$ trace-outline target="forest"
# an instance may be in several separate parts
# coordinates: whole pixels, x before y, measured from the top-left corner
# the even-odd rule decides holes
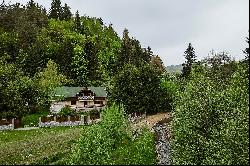
[[[91,17],[86,15],[80,16],[78,11],[73,14],[68,4],[61,4],[61,0],[52,0],[51,6],[49,10],[31,0],[26,4],[1,4],[0,9],[0,119],[22,117],[48,111],[52,100],[54,89],[61,86],[73,86],[77,87],[94,86],[101,86],[106,88],[108,93],[108,104],[109,108],[104,114],[104,122],[99,126],[90,127],[88,132],[83,133],[77,145],[73,149],[67,164],[127,164],[156,164],[149,159],[154,155],[152,142],[153,136],[146,130],[138,140],[133,140],[128,130],[128,123],[123,116],[136,112],[145,112],[149,115],[161,112],[170,112],[172,116],[171,127],[171,132],[173,136],[171,140],[171,164],[176,165],[182,164],[217,165],[249,165],[249,159],[249,37],[246,37],[246,48],[242,48],[245,58],[237,61],[226,52],[216,53],[212,51],[206,58],[198,61],[194,46],[189,42],[183,55],[186,61],[182,65],[182,72],[169,73],[158,55],[155,55],[150,47],[142,47],[139,40],[129,35],[129,30],[125,28],[121,38],[110,24],[105,24],[101,18]],[[131,141],[136,154],[130,154],[129,149],[124,146],[124,141]],[[132,160],[126,161],[126,156]],[[95,144],[90,140],[95,139]],[[145,157],[138,156],[140,154]]]

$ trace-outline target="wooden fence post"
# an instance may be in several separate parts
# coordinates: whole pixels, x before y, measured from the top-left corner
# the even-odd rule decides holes
[[[87,123],[90,124],[91,122],[90,115],[88,115],[87,118]]]
[[[16,119],[12,118],[12,129],[16,128],[15,127],[15,120]]]
[[[81,115],[80,122],[81,125],[84,125],[84,115]]]
[[[41,117],[39,117],[39,127],[40,127],[42,122]]]

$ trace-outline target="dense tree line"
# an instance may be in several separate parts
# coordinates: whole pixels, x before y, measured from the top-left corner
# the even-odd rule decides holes
[[[105,25],[102,19],[88,16],[80,16],[79,11],[73,14],[67,4],[62,5],[60,0],[52,0],[51,6],[48,11],[42,6],[31,0],[26,4],[1,4],[0,11],[0,118],[17,117],[43,110],[48,110],[54,88],[62,85],[73,86],[106,86],[110,104],[114,102],[127,113],[138,112],[156,113],[160,111],[172,111],[173,118],[172,125],[172,154],[173,164],[248,164],[249,156],[248,139],[249,131],[248,127],[249,119],[249,79],[249,46],[243,50],[246,56],[244,60],[238,62],[233,60],[227,52],[217,53],[212,52],[209,56],[200,61],[196,59],[195,49],[190,42],[184,54],[186,61],[182,64],[183,69],[181,74],[168,74],[159,56],[154,54],[150,47],[143,48],[138,40],[133,37],[129,36],[129,31],[125,28],[122,38],[118,36],[111,24]],[[81,161],[84,154],[76,152],[75,161]],[[81,142],[84,147],[86,142]],[[247,41],[249,45],[249,37]]]
[[[133,37],[129,37],[129,32],[126,28],[121,39],[114,30],[111,24],[105,25],[102,19],[88,16],[80,16],[78,11],[73,15],[70,8],[67,4],[62,5],[60,0],[52,0],[50,9],[48,11],[42,6],[31,0],[26,4],[22,5],[18,3],[14,4],[7,4],[3,3],[0,7],[0,55],[3,64],[9,65],[15,67],[20,73],[9,72],[13,75],[22,75],[27,78],[33,80],[37,75],[45,70],[50,60],[57,66],[55,69],[69,80],[59,85],[76,86],[106,86],[112,99],[116,98],[114,91],[120,88],[116,78],[119,78],[120,73],[124,73],[129,65],[136,68],[135,71],[147,68],[150,70],[144,77],[150,77],[159,79],[165,68],[161,60],[158,56],[154,55],[150,47],[144,49],[140,44],[140,42]],[[125,87],[128,89],[133,85],[147,85],[147,79],[139,80],[131,79],[131,83]],[[2,102],[1,110],[5,112],[10,110]],[[39,93],[30,95],[30,98],[35,98]],[[141,96],[149,94],[140,90]],[[129,102],[121,100],[121,104],[129,104]],[[160,88],[157,83],[151,86],[158,86],[153,88]],[[149,97],[157,98],[154,95]],[[2,68],[2,70],[7,70],[7,68]],[[12,77],[10,74],[6,77]],[[5,93],[6,90],[0,93]]]

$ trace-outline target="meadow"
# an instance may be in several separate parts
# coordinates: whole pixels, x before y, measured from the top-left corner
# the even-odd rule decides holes
[[[83,131],[82,127],[57,127],[55,128],[42,128],[33,130],[21,131],[16,130],[12,131],[4,131],[0,132],[0,165],[25,164],[25,165],[30,164],[66,164],[68,155],[71,151],[71,147],[77,140],[80,136],[81,131]]]

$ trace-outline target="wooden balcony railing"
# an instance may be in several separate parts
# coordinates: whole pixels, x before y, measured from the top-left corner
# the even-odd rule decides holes
[[[82,96],[77,98],[80,100],[94,100],[94,96]]]

